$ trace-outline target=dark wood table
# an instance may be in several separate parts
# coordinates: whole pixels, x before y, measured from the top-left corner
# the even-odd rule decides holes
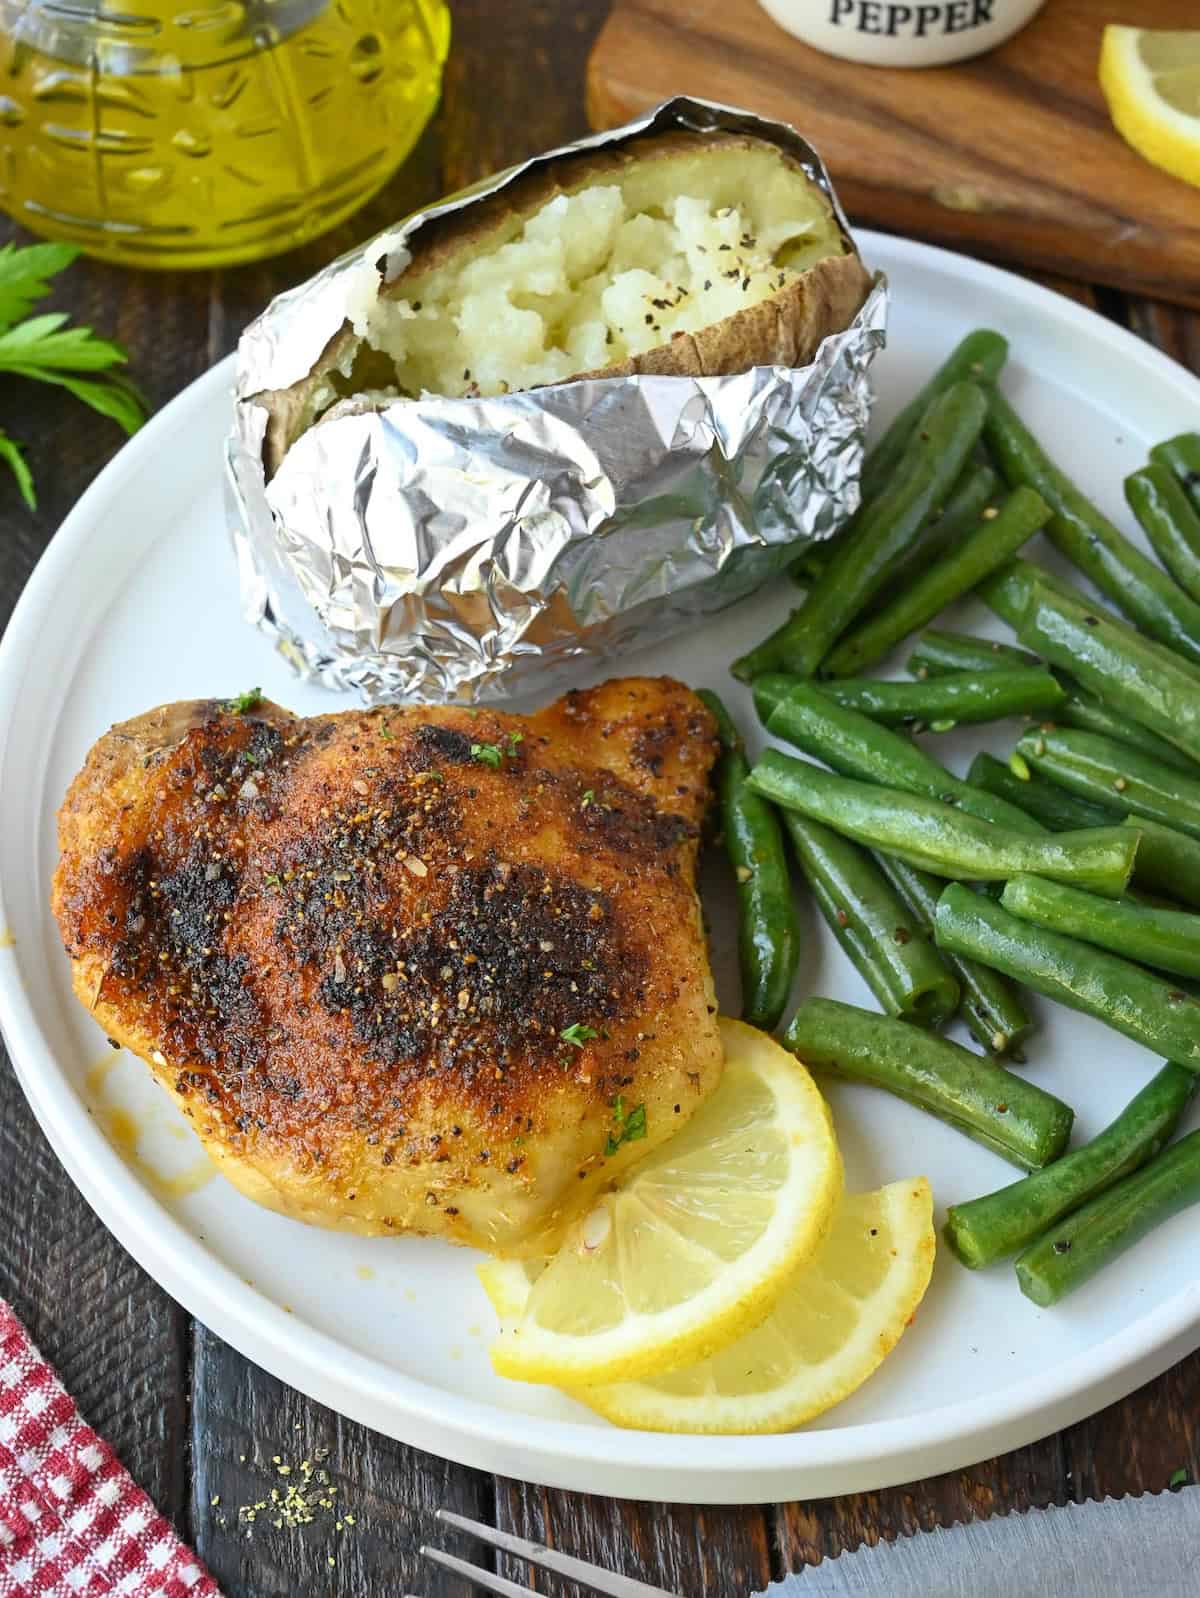
[[[93,1215],[47,1146],[5,1060],[0,1067],[0,1285],[94,1425],[207,1563],[231,1598],[326,1593],[358,1598],[464,1594],[465,1587],[422,1564],[417,1549],[433,1532],[432,1510],[442,1504],[658,1583],[685,1597],[745,1595],[789,1571],[868,1542],[1013,1509],[1160,1489],[1181,1466],[1196,1479],[1200,1462],[1200,1353],[1094,1418],[1019,1452],[926,1482],[840,1499],[728,1509],[629,1503],[539,1488],[444,1462],[354,1425],[265,1374],[192,1319],[139,1269]],[[63,283],[57,302],[129,346],[133,372],[159,405],[232,349],[241,328],[275,291],[305,276],[337,250],[426,200],[524,155],[584,132],[582,88],[585,55],[606,11],[606,0],[455,0],[455,38],[441,111],[410,162],[381,198],[337,235],[259,267],[185,275],[135,274],[81,261]],[[0,478],[0,603],[6,618],[55,527],[121,442],[116,431],[57,392],[7,381],[0,390],[0,426],[28,443],[42,506],[31,516]],[[263,1498],[280,1482],[270,1456],[314,1457],[319,1449],[354,1526],[335,1537],[328,1516],[306,1527],[273,1529],[261,1516],[248,1540],[233,1507]],[[1112,316],[1200,372],[1200,316],[1071,284],[1055,285]]]

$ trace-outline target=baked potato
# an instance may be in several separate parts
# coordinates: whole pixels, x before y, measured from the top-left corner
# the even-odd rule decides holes
[[[737,133],[673,131],[608,148],[572,154],[527,174],[477,204],[433,220],[420,231],[412,257],[400,274],[382,285],[375,271],[361,274],[344,321],[304,379],[254,397],[269,410],[263,463],[270,478],[298,437],[335,410],[374,408],[401,397],[494,395],[582,378],[737,373],[758,365],[805,365],[824,337],[847,327],[867,295],[870,279],[825,195],[796,158],[767,140]]]

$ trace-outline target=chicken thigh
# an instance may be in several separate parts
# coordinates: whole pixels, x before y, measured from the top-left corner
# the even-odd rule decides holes
[[[203,701],[166,706],[113,728],[93,748],[61,807],[53,903],[79,997],[111,1037],[143,1057],[188,1117],[223,1174],[252,1199],[302,1221],[363,1234],[418,1232],[503,1253],[544,1253],[601,1186],[678,1129],[718,1082],[722,1058],[694,873],[716,742],[710,713],[690,691],[672,680],[627,678],[568,694],[533,716],[462,708],[396,707],[299,719],[271,704]]]

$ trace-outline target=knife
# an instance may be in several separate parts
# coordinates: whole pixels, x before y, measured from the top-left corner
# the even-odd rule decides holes
[[[1200,1593],[1200,1486],[1171,1492],[1009,1514],[909,1536],[842,1554],[773,1584],[755,1598],[813,1598],[813,1594],[849,1598],[1069,1598],[1196,1598]]]

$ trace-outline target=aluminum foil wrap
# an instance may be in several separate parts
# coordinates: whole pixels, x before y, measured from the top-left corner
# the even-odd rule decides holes
[[[758,367],[732,377],[644,376],[574,381],[493,397],[343,401],[336,416],[301,434],[268,484],[262,456],[267,414],[256,393],[286,387],[307,374],[361,292],[365,271],[390,282],[410,260],[409,243],[430,219],[461,209],[557,156],[673,129],[739,131],[775,142],[795,156],[829,197],[846,237],[846,222],[817,153],[787,125],[703,101],[676,97],[633,123],[536,158],[404,221],[275,300],[242,337],[228,463],[243,606],[247,619],[269,631],[295,668],[373,703],[393,699],[470,703],[556,688],[582,664],[660,640],[759,588],[807,543],[829,536],[857,506],[859,469],[870,404],[869,367],[885,336],[887,285],[879,278],[850,328],[826,339],[807,368]]]

